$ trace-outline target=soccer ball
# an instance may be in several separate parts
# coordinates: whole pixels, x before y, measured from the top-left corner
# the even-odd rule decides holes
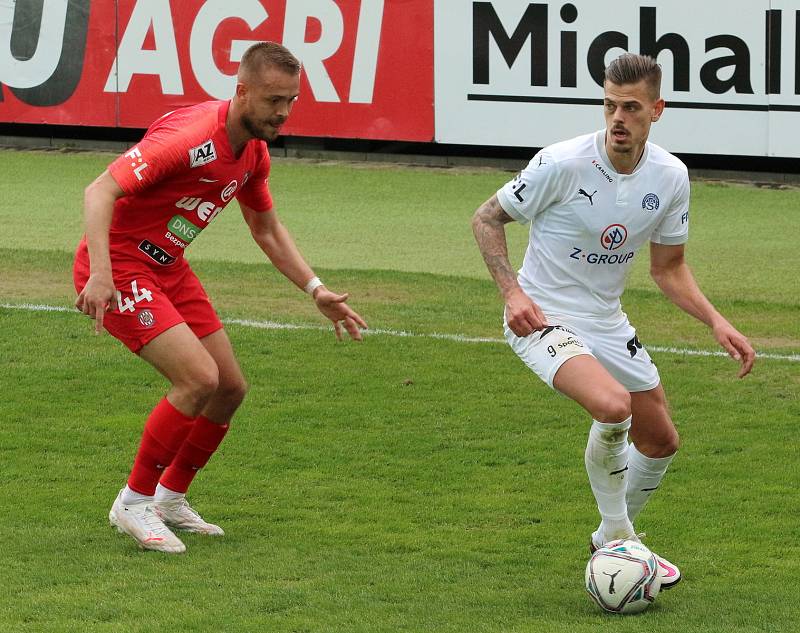
[[[587,565],[585,575],[585,587],[592,599],[605,611],[622,614],[640,613],[655,601],[661,587],[656,557],[649,549],[637,541],[627,540],[618,540],[607,544],[594,552]]]

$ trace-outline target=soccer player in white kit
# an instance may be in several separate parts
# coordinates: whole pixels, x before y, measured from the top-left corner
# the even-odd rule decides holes
[[[472,228],[482,255],[505,300],[505,335],[514,352],[547,384],[579,403],[593,418],[584,460],[602,521],[591,537],[591,550],[615,539],[637,539],[633,523],[664,475],[677,450],[680,439],[670,417],[657,370],[621,308],[620,299],[627,273],[642,246],[650,242],[650,274],[663,293],[676,305],[711,328],[716,341],[740,364],[739,378],[751,371],[756,355],[748,341],[710,303],[696,283],[683,255],[688,235],[690,185],[685,164],[647,139],[651,125],[661,117],[666,103],[660,96],[661,70],[653,58],[627,53],[613,61],[605,70],[604,105],[606,129],[546,147],[535,156],[525,169],[476,210]],[[530,226],[530,238],[522,267],[517,275],[509,263],[504,225],[514,220]],[[678,567],[658,556],[662,588],[673,587],[681,578]]]

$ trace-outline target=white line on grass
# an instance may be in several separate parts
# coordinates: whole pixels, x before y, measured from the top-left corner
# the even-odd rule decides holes
[[[427,333],[415,333],[401,330],[379,329],[370,329],[364,332],[365,335],[383,335],[395,337],[424,338],[470,343],[505,343],[505,339],[486,337],[473,337],[457,334]],[[331,331],[332,327],[314,325],[281,323],[277,322],[230,318],[224,318],[222,323],[253,328],[273,330],[298,330]],[[653,346],[648,345],[648,350],[654,352],[681,355],[695,356],[728,357],[726,352],[669,347]],[[16,304],[0,303],[0,308],[12,309],[39,312],[62,312],[75,313],[75,308],[37,304]],[[800,362],[800,354],[781,354],[758,352],[758,359],[780,360],[792,362]]]

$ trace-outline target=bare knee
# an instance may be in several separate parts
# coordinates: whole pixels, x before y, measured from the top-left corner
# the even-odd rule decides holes
[[[609,423],[621,422],[628,418],[631,414],[631,398],[629,393],[620,386],[619,388],[605,393],[593,402],[589,411],[595,420],[602,422]]]
[[[193,412],[198,412],[215,393],[219,386],[219,375],[217,366],[212,362],[194,366],[181,377],[173,386],[173,392],[181,398]]]
[[[215,399],[221,403],[223,403],[232,409],[238,408],[243,401],[250,387],[243,378],[238,380],[221,382],[214,395]]]
[[[643,440],[636,440],[635,444],[638,451],[647,457],[654,458],[660,458],[672,456],[678,451],[680,443],[680,438],[673,426],[669,431],[665,431],[657,436],[646,438]]]

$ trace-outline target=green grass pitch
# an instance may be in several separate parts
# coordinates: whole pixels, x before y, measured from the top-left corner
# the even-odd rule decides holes
[[[702,288],[763,354],[751,377],[737,381],[733,360],[663,350],[716,351],[710,333],[668,303],[647,278],[647,253],[639,255],[623,304],[659,366],[683,444],[666,481],[638,521],[649,545],[680,565],[686,580],[639,617],[601,615],[582,590],[588,538],[598,519],[581,461],[589,419],[577,406],[543,386],[499,339],[502,305],[471,238],[469,217],[511,174],[494,170],[440,169],[275,161],[271,182],[279,213],[319,275],[334,289],[346,289],[374,331],[361,344],[337,343],[308,299],[263,261],[232,204],[189,250],[190,259],[223,317],[252,389],[221,449],[190,490],[193,505],[227,531],[222,540],[188,536],[185,556],[145,553],[107,526],[107,512],[129,469],[145,416],[166,388],[163,379],[109,336],[94,337],[88,320],[72,312],[20,309],[24,303],[66,308],[72,303],[71,253],[80,236],[82,190],[113,156],[2,151],[2,172],[0,307],[0,576],[0,632],[211,632],[472,633],[785,632],[798,630],[797,578],[800,573],[800,472],[797,436],[800,405],[800,284],[796,255],[800,220],[800,192],[718,183],[694,183],[689,256]],[[511,261],[520,262],[527,235],[522,227],[510,227]],[[263,329],[251,325],[268,321],[301,329]]]

